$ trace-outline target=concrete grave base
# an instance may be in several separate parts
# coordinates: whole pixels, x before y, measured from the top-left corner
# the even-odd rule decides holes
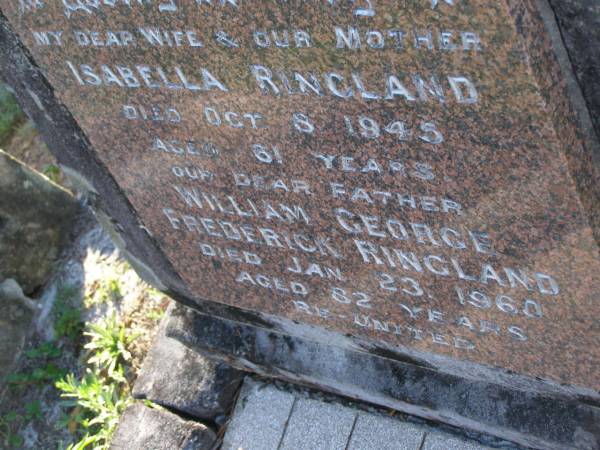
[[[149,400],[171,410],[177,411],[198,419],[213,420],[217,417],[223,415],[229,410],[243,378],[243,373],[233,369],[225,364],[213,361],[204,355],[190,349],[176,340],[166,337],[164,333],[164,326],[170,315],[172,304],[161,324],[159,332],[145,359],[132,391],[134,398]]]
[[[600,447],[600,408],[579,398],[517,389],[502,384],[441,373],[415,361],[403,361],[367,353],[331,342],[317,341],[301,335],[292,336],[279,332],[201,313],[178,304],[174,309],[166,327],[166,335],[176,339],[192,349],[209,353],[234,367],[267,376],[314,387],[318,389],[408,413],[416,416],[499,437],[525,446],[542,449],[576,448],[593,450]]]
[[[215,433],[205,425],[195,422],[183,420],[178,416],[165,410],[151,408],[139,403],[137,403],[127,408],[122,417],[111,443],[110,450],[210,450],[215,442]]]

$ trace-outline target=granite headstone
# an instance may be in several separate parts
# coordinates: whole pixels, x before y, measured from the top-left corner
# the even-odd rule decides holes
[[[586,102],[575,79],[549,4],[540,0],[294,0],[282,1],[206,0],[1,0],[4,76],[47,134],[66,170],[86,186],[102,217],[116,229],[138,267],[154,283],[191,307],[253,325],[450,373],[577,399],[596,405],[600,402],[600,292],[598,147]]]

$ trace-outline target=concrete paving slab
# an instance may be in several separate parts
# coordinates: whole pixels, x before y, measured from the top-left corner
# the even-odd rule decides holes
[[[419,449],[423,441],[425,434],[424,428],[410,423],[403,422],[373,414],[359,413],[347,450],[414,450]]]
[[[279,450],[295,450],[302,449],[325,450],[345,450],[349,441],[358,412],[352,409],[335,404],[330,404],[320,401],[303,398],[297,398]]]
[[[462,438],[429,425],[410,422],[397,417],[389,417],[377,412],[368,412],[339,403],[311,398],[306,393],[298,391],[283,391],[271,384],[260,382],[247,378],[245,382],[224,438],[222,450],[492,450],[478,442]]]
[[[271,385],[260,383],[247,379],[244,383],[235,407],[234,412],[222,445],[222,450],[272,450],[277,449],[281,441],[295,398],[291,393],[281,391]]]

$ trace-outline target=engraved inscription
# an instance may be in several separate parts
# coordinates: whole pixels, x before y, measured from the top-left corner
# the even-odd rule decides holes
[[[501,354],[515,355],[507,366],[535,376],[548,373],[549,356],[540,357],[540,367],[520,364],[521,354],[551,355],[558,339],[571,334],[576,321],[592,326],[581,305],[598,305],[584,285],[593,286],[600,268],[590,231],[560,151],[563,144],[550,121],[528,58],[523,55],[523,40],[506,1],[439,0],[292,0],[281,2],[230,0],[67,0],[52,2],[20,0],[17,5],[0,0],[0,6],[15,24],[29,48],[125,193],[145,226],[196,296],[373,339],[494,365]]]

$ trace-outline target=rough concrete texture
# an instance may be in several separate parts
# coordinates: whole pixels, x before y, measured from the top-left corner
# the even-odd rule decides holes
[[[139,403],[128,407],[121,418],[112,440],[110,450],[210,450],[215,441],[215,435],[213,431],[200,423],[183,420],[178,416],[168,411],[151,408]]]
[[[50,274],[55,262],[68,238],[73,225],[80,211],[80,205],[71,194],[42,175],[32,170],[0,149],[0,225],[0,280],[13,277],[19,284],[25,293],[29,294],[46,281]]]
[[[177,340],[164,336],[164,325],[169,318],[171,309],[170,307],[161,324],[161,328],[145,359],[133,389],[133,396],[138,399],[147,399],[162,406],[185,413],[197,418],[210,420],[228,411],[243,377],[243,373],[223,363],[214,361],[201,354],[190,349]]]
[[[271,384],[246,379],[223,441],[222,450],[416,450],[424,449],[435,450],[485,450],[490,448],[476,441],[454,435],[423,425],[406,422],[386,417],[377,412],[368,412],[344,405],[306,397],[306,394],[295,391],[283,391]],[[441,447],[442,443],[447,441],[447,447]]]

